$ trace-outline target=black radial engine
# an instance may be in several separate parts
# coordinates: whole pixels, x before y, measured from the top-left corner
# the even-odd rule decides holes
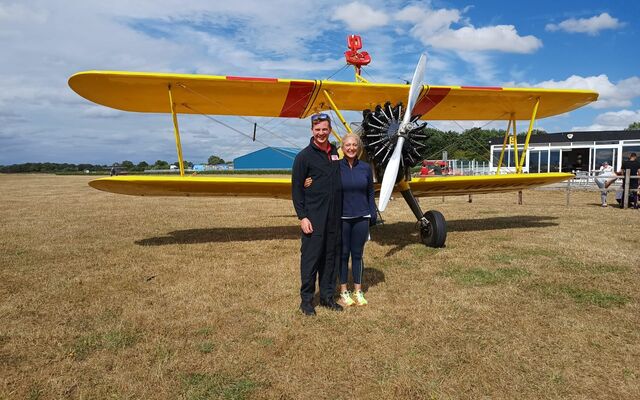
[[[427,138],[423,131],[427,123],[415,124],[422,115],[413,115],[410,123],[402,134],[399,130],[405,110],[401,102],[394,107],[388,101],[382,106],[376,106],[374,112],[368,109],[363,111],[363,118],[361,138],[368,156],[369,161],[373,164],[377,180],[381,182],[386,167],[394,150],[400,133],[405,137],[399,171],[396,183],[404,176],[407,181],[410,177],[410,168],[423,161],[419,151],[427,146],[420,142]]]

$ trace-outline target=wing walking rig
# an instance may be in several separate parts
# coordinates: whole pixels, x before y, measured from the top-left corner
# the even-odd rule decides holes
[[[371,57],[362,48],[361,37],[350,34],[345,59],[355,70],[356,83],[333,81],[111,71],[88,71],[75,74],[69,79],[69,86],[81,96],[95,103],[123,111],[171,114],[181,177],[145,176],[125,176],[96,179],[88,183],[95,188],[120,194],[165,196],[244,196],[290,198],[291,179],[230,178],[185,176],[178,121],[178,114],[257,116],[292,118],[304,118],[319,112],[333,110],[348,133],[353,131],[342,115],[343,110],[363,112],[360,134],[365,148],[364,158],[372,164],[375,180],[380,183],[379,209],[384,212],[392,192],[399,191],[417,218],[423,243],[433,247],[443,247],[446,239],[446,224],[443,215],[436,211],[422,212],[416,197],[515,191],[566,180],[574,176],[567,173],[522,174],[526,152],[535,120],[568,112],[597,100],[598,94],[592,91],[582,90],[429,85],[422,82],[426,65],[426,57],[421,55],[410,85],[370,83],[361,76],[362,67],[371,63]],[[502,149],[501,161],[509,138],[517,149],[516,120],[530,120],[523,149],[516,161],[516,174],[484,176],[464,176],[433,178],[411,178],[409,170],[420,162],[426,146],[422,142],[425,138],[423,120],[502,120],[508,122]]]

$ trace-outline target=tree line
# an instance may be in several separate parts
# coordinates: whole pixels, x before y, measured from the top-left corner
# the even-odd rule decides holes
[[[0,165],[0,173],[75,173],[88,171],[91,173],[108,173],[113,167],[117,167],[119,171],[136,172],[142,172],[146,170],[161,170],[170,169],[171,165],[179,166],[177,161],[172,163],[162,160],[158,160],[152,164],[142,161],[137,164],[129,160],[125,160],[121,162],[110,164],[95,164],[83,163],[79,164],[67,163],[54,163],[50,162],[34,163],[33,162],[27,163],[8,165]],[[217,156],[211,156],[208,161],[216,161],[215,164],[225,163],[223,159]],[[184,160],[184,164],[185,168],[193,168],[194,163],[189,161]]]
[[[442,159],[442,151],[447,151],[449,159],[485,161],[490,160],[490,140],[504,137],[505,129],[490,129],[472,128],[459,133],[455,131],[442,131],[426,126],[425,133],[426,137],[423,142],[425,146],[421,153],[422,159]],[[146,170],[158,170],[169,169],[171,165],[179,166],[177,161],[171,164],[163,160],[157,160],[153,165],[143,161],[136,164],[128,160],[110,165],[79,164],[63,163],[28,163],[0,166],[0,173],[40,172],[47,173],[66,172],[70,173],[87,171],[92,172],[107,172],[114,166],[129,172],[142,172]],[[215,154],[208,158],[208,165],[224,164],[225,160]],[[624,130],[640,130],[640,122],[634,122]],[[543,130],[534,130],[531,135],[537,135],[548,134]],[[192,168],[194,164],[189,161],[184,161],[185,168]],[[524,136],[527,132],[521,132],[517,136]]]

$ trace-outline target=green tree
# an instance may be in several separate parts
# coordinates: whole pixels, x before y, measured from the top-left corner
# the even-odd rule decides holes
[[[640,121],[638,121],[630,124],[625,130],[640,130]]]
[[[208,158],[208,164],[211,165],[224,164],[225,162],[223,159],[215,155],[213,155]]]
[[[133,170],[135,166],[133,162],[128,160],[125,160],[120,164],[122,168],[126,169],[127,171],[131,171]]]
[[[149,168],[149,164],[145,161],[142,161],[136,165],[135,170],[137,171],[141,171],[141,172]]]
[[[169,169],[169,163],[163,160],[157,160],[153,166],[152,165],[152,169],[158,170],[161,169]]]

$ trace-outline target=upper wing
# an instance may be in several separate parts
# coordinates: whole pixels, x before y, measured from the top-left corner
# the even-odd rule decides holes
[[[396,84],[358,83],[312,80],[299,80],[182,74],[171,74],[101,71],[88,71],[75,74],[69,80],[70,87],[80,95],[93,102],[117,109],[128,111],[167,113],[171,112],[168,94],[170,86],[177,113],[285,117],[303,118],[311,114],[330,109],[325,90],[341,110],[361,111],[389,101],[393,103],[406,102],[409,86]],[[598,94],[594,91],[559,89],[480,87],[456,86],[434,86],[424,85],[414,112],[429,120],[491,120],[530,119],[536,99],[540,99],[537,117],[542,118],[567,112],[597,100]]]
[[[97,179],[89,182],[92,187],[104,191],[121,194],[151,196],[235,196],[291,199],[291,178],[204,177],[184,176],[118,176]],[[570,179],[575,175],[567,173],[546,173],[544,174],[519,174],[476,176],[454,176],[415,178],[409,183],[414,195],[418,197],[460,195],[502,192],[521,190],[563,181]]]

